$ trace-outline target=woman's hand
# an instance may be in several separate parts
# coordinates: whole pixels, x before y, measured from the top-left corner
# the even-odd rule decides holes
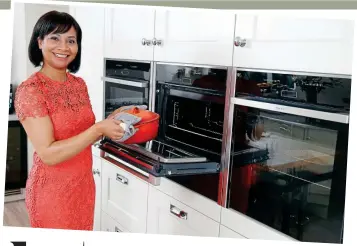
[[[108,137],[113,140],[117,140],[121,139],[124,134],[124,129],[119,125],[123,122],[114,119],[114,117],[109,118],[108,116],[108,118],[98,123],[97,124],[98,130],[100,133],[100,134],[105,136]]]

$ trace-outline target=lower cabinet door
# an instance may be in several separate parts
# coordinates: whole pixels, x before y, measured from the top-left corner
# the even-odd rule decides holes
[[[115,165],[103,159],[102,160],[102,210],[115,220],[125,227],[129,231],[133,233],[146,233],[147,204],[148,188],[148,183],[145,182]]]
[[[101,211],[101,231],[114,232],[128,232],[124,227],[117,222],[107,214],[103,211]]]
[[[153,187],[149,186],[148,218],[147,223],[147,233],[154,234],[179,235],[186,236],[194,236],[217,237],[219,236],[219,223],[215,221],[195,210],[183,204]]]

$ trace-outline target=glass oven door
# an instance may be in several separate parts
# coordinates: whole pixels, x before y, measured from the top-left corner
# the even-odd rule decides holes
[[[110,78],[104,78],[104,100],[105,98],[104,107],[105,107],[104,111],[105,115],[104,116],[105,118],[115,110],[120,107],[124,106],[133,105],[145,105],[149,108],[149,81],[134,81],[118,79]]]
[[[348,115],[336,113],[329,113],[246,99],[242,98],[232,98],[233,116],[232,138],[230,154],[229,181],[227,207],[237,211],[288,235],[298,240],[308,242],[341,243],[344,213],[348,134]]]

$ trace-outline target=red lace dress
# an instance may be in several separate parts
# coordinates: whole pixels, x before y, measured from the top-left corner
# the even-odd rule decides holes
[[[51,166],[44,164],[35,151],[33,158],[33,166],[30,172],[26,187],[26,204],[29,215],[31,227],[58,229],[93,230],[93,225],[95,194],[95,185],[92,173],[92,157],[91,146],[89,146],[80,153],[74,157],[56,165]],[[68,73],[68,79],[65,83],[52,80],[38,71],[18,86],[15,97],[15,109],[20,122],[27,117],[42,117],[48,115],[52,121],[55,140],[62,140],[79,134],[93,125],[95,120],[85,82],[80,78]]]

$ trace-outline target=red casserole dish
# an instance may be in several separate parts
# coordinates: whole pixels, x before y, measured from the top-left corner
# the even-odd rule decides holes
[[[126,110],[120,111],[142,118],[139,122],[134,125],[135,129],[137,129],[136,133],[131,137],[123,142],[125,144],[139,144],[147,142],[152,140],[156,138],[158,134],[159,126],[159,121],[160,117],[158,114],[148,110],[141,109],[137,107],[133,107]]]

